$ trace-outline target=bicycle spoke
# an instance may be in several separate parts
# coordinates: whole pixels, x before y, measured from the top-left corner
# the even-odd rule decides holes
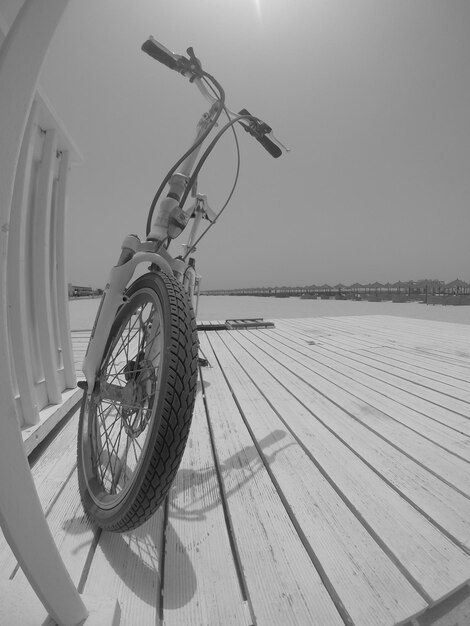
[[[137,445],[141,454],[143,452],[143,448],[140,444],[137,439],[133,439],[132,444],[134,449],[134,453],[136,460],[138,457],[138,452],[137,454],[135,450],[136,448]]]
[[[119,437],[117,442],[113,443],[111,439],[111,432],[120,419],[119,415],[117,414],[114,420],[110,424],[106,424],[105,420],[109,415],[113,408],[117,408],[112,404],[106,409],[107,413],[104,420],[102,415],[100,417],[100,421],[102,428],[102,433],[97,434],[101,443],[101,450],[96,460],[99,467],[103,486],[105,481],[108,468],[113,475],[112,462],[113,455],[119,459],[119,444],[121,433],[119,430]],[[102,457],[104,452],[107,454],[107,463]],[[103,447],[103,438],[104,440],[104,447]]]
[[[126,332],[126,342],[121,335],[121,345],[116,353],[113,349],[112,355],[112,359],[109,363],[109,369],[114,369],[114,373],[112,375],[112,381],[123,375],[123,371],[127,363],[131,360],[129,357],[130,345],[138,336],[138,345],[136,357],[136,360],[142,351],[146,338],[145,328],[147,324],[142,318],[143,308],[139,312],[139,318],[133,322],[132,327],[128,323],[122,333]],[[124,350],[125,354],[125,362],[121,370],[118,369],[117,362],[118,358]],[[130,336],[129,336],[136,325],[137,327],[134,333]],[[149,316],[153,313],[153,306],[150,311]]]
[[[125,328],[129,326],[129,330],[128,333],[130,334],[134,325],[134,324],[130,325],[131,320],[130,319],[123,329],[120,337],[122,346],[114,355],[114,362],[116,362],[118,356],[120,356],[123,351],[125,351],[128,345],[135,337],[138,334],[139,330],[138,328],[130,338],[127,333],[125,335]],[[125,337],[125,342],[124,340]]]
[[[116,470],[118,463],[121,465],[120,457],[116,454],[115,455],[114,469],[111,461],[109,464],[110,472],[110,476],[108,479],[110,482],[109,494],[117,494],[117,485],[119,480],[120,470],[119,473]],[[117,445],[119,449],[119,447],[122,431],[120,431],[118,440]],[[117,474],[117,479],[115,478]]]
[[[118,483],[119,481],[123,470],[124,468],[124,478],[125,478],[127,474],[128,462],[127,464],[128,453],[130,446],[130,442],[133,441],[128,438],[127,439],[125,449],[125,455],[122,461],[121,462],[121,471],[119,476],[118,477]],[[117,488],[117,483],[116,485],[116,490]]]
[[[110,437],[106,437],[105,439],[105,443],[107,450],[107,454],[108,456],[106,465],[104,468],[104,473],[106,473],[107,472],[109,467],[111,467],[111,475],[112,473],[112,459],[113,453],[116,458],[117,456],[117,449],[115,445],[111,442]],[[120,433],[119,436],[120,438]]]
[[[118,493],[122,475],[122,489],[128,481],[129,460],[129,452],[131,447],[135,463],[143,451],[142,445],[134,438],[127,438],[124,451],[120,453],[123,431],[122,426],[114,435],[113,432],[122,418],[119,411],[135,409],[141,422],[145,422],[150,408],[139,405],[128,405],[119,408],[116,403],[108,400],[103,400],[97,408],[98,412],[96,426],[100,431],[96,436],[95,451],[96,469],[103,487],[112,495]],[[101,445],[101,451],[98,453],[98,440]],[[105,402],[109,405],[103,406]],[[147,398],[142,400],[145,402]]]
[[[114,457],[111,456],[105,469],[109,471],[110,477],[107,477],[111,484],[109,489],[110,493],[116,493],[117,487],[119,480],[120,470],[121,472],[120,465],[122,468],[122,462],[118,453],[120,447],[122,432],[120,429],[118,439],[115,445],[112,446],[114,454]],[[115,462],[113,464],[113,457]]]
[[[102,424],[104,434],[108,437],[110,432],[111,432],[115,424],[119,422],[121,418],[120,418],[117,407],[114,403],[111,403],[109,409],[108,416],[112,408],[116,408],[116,416],[111,424],[107,425],[106,424],[105,420],[101,420],[101,426]]]
[[[141,301],[140,305],[130,312],[117,331],[109,348],[101,369],[100,379],[104,390],[108,384],[125,390],[130,402],[104,397],[100,397],[93,410],[94,418],[90,427],[93,431],[91,452],[95,476],[108,496],[118,496],[132,484],[133,478],[145,453],[148,435],[147,426],[155,409],[154,400],[158,387],[163,342],[161,318],[161,310],[151,301]]]

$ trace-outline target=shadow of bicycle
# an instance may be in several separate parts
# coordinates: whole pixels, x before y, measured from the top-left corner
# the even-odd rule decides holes
[[[237,491],[254,478],[255,474],[264,469],[266,464],[271,465],[279,453],[294,444],[291,443],[281,447],[277,446],[286,434],[284,430],[275,430],[254,445],[246,446],[231,457],[227,458],[218,467],[214,464],[196,469],[180,468],[169,494],[169,517],[201,521],[205,519],[207,513],[220,505],[220,490],[222,486],[224,475],[232,471],[250,469],[241,480],[237,481],[237,486],[223,492],[227,500]],[[273,446],[277,449],[270,453],[268,449]]]
[[[130,532],[121,534],[96,531],[97,544],[87,576],[83,581],[84,592],[91,592],[99,582],[97,578],[106,568],[103,559],[114,573],[114,582],[103,580],[103,586],[113,584],[115,588],[121,586],[128,588],[123,596],[138,598],[161,614],[162,608],[161,603],[162,587],[165,583],[164,564],[164,552],[170,550],[177,556],[178,593],[173,593],[168,588],[165,593],[165,610],[177,609],[188,603],[195,594],[197,587],[197,578],[186,548],[176,531],[172,520],[205,521],[209,512],[221,505],[221,490],[225,499],[229,500],[234,493],[254,478],[257,473],[273,462],[278,454],[293,444],[279,445],[286,435],[284,430],[275,430],[255,444],[244,447],[218,465],[213,461],[196,469],[180,468],[167,497],[168,514],[166,520],[163,506],[142,526]],[[64,523],[67,533],[89,532],[90,525],[85,516],[78,516]],[[225,491],[222,486],[225,477],[231,472],[239,472],[239,476],[233,487]],[[91,541],[87,539],[74,550],[91,550]]]
[[[94,594],[97,587],[103,595],[107,595],[106,588],[112,589],[114,594],[130,599],[136,597],[157,612],[161,611],[161,592],[164,543],[176,546],[184,583],[176,600],[178,604],[168,608],[179,608],[191,600],[197,588],[197,582],[193,567],[184,546],[169,520],[164,527],[164,510],[162,506],[150,520],[135,530],[125,533],[112,533],[95,529],[95,547],[89,538],[76,547],[74,552],[95,550],[90,568],[86,573],[86,580],[82,581],[85,593]],[[90,525],[85,515],[80,515],[64,522],[63,526],[69,534],[89,533]],[[119,585],[128,588],[124,594],[119,593]],[[111,568],[113,575],[105,574],[107,567]]]

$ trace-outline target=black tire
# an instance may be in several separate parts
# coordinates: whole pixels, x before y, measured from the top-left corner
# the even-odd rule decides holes
[[[113,324],[91,398],[84,393],[78,431],[78,476],[80,492],[85,512],[94,524],[108,531],[123,532],[136,528],[149,519],[163,501],[174,478],[182,458],[191,422],[197,383],[197,331],[193,310],[180,284],[172,277],[162,272],[151,272],[137,279],[126,292],[128,299],[119,311]]]

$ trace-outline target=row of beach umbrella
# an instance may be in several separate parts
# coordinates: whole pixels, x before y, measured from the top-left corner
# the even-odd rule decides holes
[[[459,278],[447,283],[437,280],[402,281],[382,283],[377,282],[362,284],[357,282],[350,285],[345,285],[340,283],[333,285],[326,284],[318,285],[313,284],[301,287],[283,286],[233,289],[229,290],[211,290],[205,293],[216,293],[229,292],[235,294],[266,293],[264,294],[281,293],[292,293],[337,292],[342,291],[349,292],[364,293],[373,291],[379,293],[396,291],[397,295],[403,292],[413,293],[423,293],[427,292],[437,294],[470,294],[470,283],[464,281]]]
[[[412,289],[425,290],[426,288],[431,289],[437,292],[446,292],[455,290],[464,291],[470,290],[470,283],[464,281],[460,279],[456,279],[448,283],[443,281],[433,280],[410,281],[404,282],[402,281],[382,283],[377,282],[364,284],[356,283],[348,286],[341,283],[334,285],[322,284],[324,285],[311,285],[304,288],[307,290],[346,290],[350,291],[371,290],[377,290],[377,291],[397,289],[398,290],[404,289],[408,290]]]

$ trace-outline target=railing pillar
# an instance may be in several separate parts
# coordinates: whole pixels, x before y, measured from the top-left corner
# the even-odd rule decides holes
[[[55,330],[53,322],[51,279],[51,252],[50,248],[53,194],[53,174],[57,148],[57,132],[53,129],[45,131],[45,137],[42,156],[39,166],[37,185],[37,199],[35,213],[33,217],[34,223],[32,230],[33,236],[32,247],[34,264],[32,270],[32,286],[34,297],[34,322],[39,343],[43,371],[49,403],[56,404],[61,403],[61,391],[58,376],[58,355],[55,349],[56,343]]]
[[[34,102],[29,117],[21,149],[16,175],[17,184],[15,185],[12,204],[16,210],[10,212],[8,253],[7,260],[7,273],[8,323],[13,361],[11,371],[15,373],[16,387],[19,397],[17,408],[20,424],[33,425],[39,421],[39,409],[34,388],[33,361],[30,345],[30,301],[27,252],[29,247],[27,232],[30,184],[34,149],[33,136],[36,130],[38,114],[38,103]]]
[[[4,534],[30,583],[51,617],[60,625],[73,626],[82,623],[87,617],[88,613],[61,559],[43,514],[23,447],[16,411],[11,374],[7,320],[7,249],[13,189],[22,141],[42,65],[56,27],[69,0],[26,0],[0,49],[0,282],[0,523]]]
[[[76,376],[72,349],[68,305],[68,292],[65,257],[65,238],[66,196],[67,180],[69,168],[69,152],[63,152],[60,160],[56,199],[56,217],[53,230],[55,252],[54,256],[56,265],[54,275],[54,279],[56,295],[59,336],[59,341],[66,388],[74,388],[76,384]]]
[[[42,95],[36,93],[23,138],[15,179],[8,234],[7,275],[8,325],[13,384],[20,427],[27,428],[41,425],[41,411],[49,405],[61,405],[63,401],[62,393],[76,386],[70,331],[64,245],[65,241],[66,191],[71,149],[74,159],[79,155]]]

